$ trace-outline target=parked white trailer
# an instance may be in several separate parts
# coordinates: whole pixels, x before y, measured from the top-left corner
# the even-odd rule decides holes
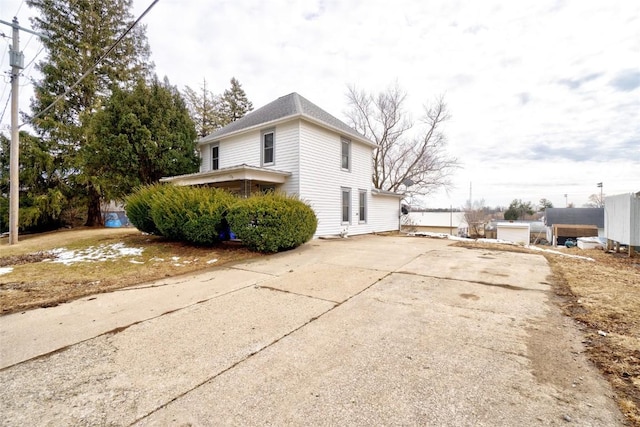
[[[630,250],[628,254],[633,255],[633,246],[640,246],[640,193],[632,193],[605,197],[605,237],[609,243],[615,242],[619,246],[620,244],[629,246]]]

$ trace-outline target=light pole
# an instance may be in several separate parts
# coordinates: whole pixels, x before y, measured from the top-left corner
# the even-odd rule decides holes
[[[603,182],[599,182],[598,184],[597,182],[597,187],[600,188],[600,199],[599,201],[600,207],[604,207],[603,192]]]

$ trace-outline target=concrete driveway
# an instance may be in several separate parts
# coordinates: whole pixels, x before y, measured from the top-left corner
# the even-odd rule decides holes
[[[608,385],[584,357],[580,333],[572,322],[560,314],[549,287],[549,268],[543,256],[451,247],[448,241],[405,237],[364,236],[340,240],[317,240],[289,252],[192,275],[90,297],[63,305],[0,317],[0,424],[8,426],[41,425],[168,425],[185,426],[218,425],[405,425],[472,426],[555,425],[608,426],[623,425]]]

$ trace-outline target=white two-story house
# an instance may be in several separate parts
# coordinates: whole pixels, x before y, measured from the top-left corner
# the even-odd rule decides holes
[[[376,145],[347,125],[298,94],[292,93],[275,100],[201,139],[198,144],[201,158],[200,173],[169,177],[161,180],[178,185],[208,185],[223,188],[235,193],[246,196],[254,192],[275,190],[297,195],[314,209],[318,219],[316,237],[348,233],[349,235],[398,230],[399,226],[401,195],[372,188],[372,152]]]

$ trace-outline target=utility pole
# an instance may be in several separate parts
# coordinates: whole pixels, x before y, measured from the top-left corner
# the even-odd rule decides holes
[[[38,36],[43,37],[43,36],[31,30],[19,26],[17,17],[15,17],[11,23],[1,20],[0,23],[8,25],[12,27],[12,45],[10,49],[11,81],[12,90],[11,93],[11,134],[10,157],[10,173],[9,177],[10,183],[9,224],[9,244],[12,245],[18,243],[19,208],[19,128],[18,120],[19,102],[19,82],[20,70],[24,68],[24,56],[19,47],[19,31],[23,30]]]

